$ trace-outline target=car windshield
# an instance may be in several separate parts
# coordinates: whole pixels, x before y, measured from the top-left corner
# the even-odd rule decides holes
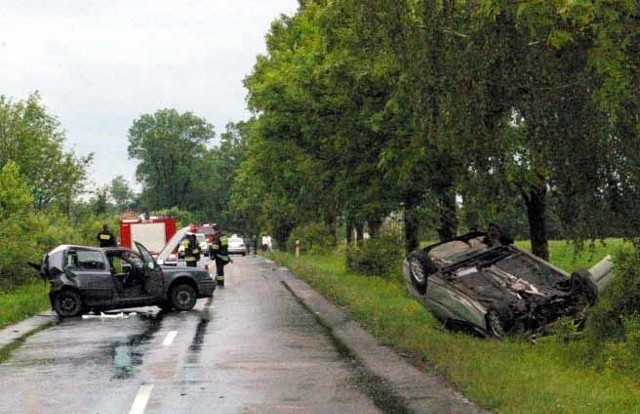
[[[201,243],[206,241],[205,236],[204,234],[196,234],[196,237],[197,241]]]

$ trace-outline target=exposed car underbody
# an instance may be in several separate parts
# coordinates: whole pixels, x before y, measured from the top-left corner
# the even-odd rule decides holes
[[[583,317],[586,310],[596,302],[599,292],[599,282],[603,282],[612,275],[612,263],[608,257],[588,271],[584,270],[570,274],[518,247],[488,239],[486,233],[475,232],[413,252],[408,256],[404,266],[404,277],[413,296],[430,309],[432,313],[449,327],[470,329],[484,336],[501,337],[508,332],[528,335],[542,331],[549,324],[564,316],[569,316],[579,319]]]

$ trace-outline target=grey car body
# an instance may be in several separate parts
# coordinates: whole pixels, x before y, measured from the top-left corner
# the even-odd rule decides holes
[[[197,298],[211,297],[215,289],[215,283],[207,270],[200,268],[160,266],[144,246],[136,242],[137,251],[123,247],[101,248],[76,245],[60,245],[44,255],[39,268],[40,276],[50,283],[49,297],[53,308],[60,316],[67,317],[77,316],[85,312],[154,305],[166,310],[184,311],[193,308]]]
[[[600,290],[613,278],[613,265],[609,256],[589,270],[582,270],[570,274],[557,267],[506,241],[500,241],[483,232],[472,232],[459,237],[410,252],[403,264],[403,276],[411,294],[430,310],[441,321],[450,328],[469,330],[486,337],[501,337],[508,333],[529,335],[541,332],[551,323],[563,316],[580,317],[597,300]]]

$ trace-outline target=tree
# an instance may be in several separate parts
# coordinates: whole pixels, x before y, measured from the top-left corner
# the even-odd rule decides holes
[[[149,208],[167,208],[176,207],[187,210],[196,208],[192,197],[195,183],[199,178],[208,149],[207,144],[214,136],[214,128],[206,120],[188,112],[180,114],[174,109],[163,109],[151,114],[146,114],[135,120],[129,131],[129,142],[128,151],[129,157],[140,161],[136,171],[137,178],[143,185],[143,198],[147,203]]]
[[[111,182],[109,188],[109,193],[116,206],[120,210],[124,210],[129,208],[134,198],[134,192],[131,188],[128,182],[122,175],[117,175]]]
[[[34,206],[39,209],[52,205],[59,205],[67,214],[74,198],[84,192],[84,183],[87,168],[92,163],[93,154],[78,158],[73,152],[64,152],[63,145],[65,136],[57,119],[48,113],[37,92],[32,94],[24,101],[13,102],[4,95],[0,95],[0,168],[13,160],[25,174],[24,178],[32,193]]]
[[[20,280],[20,273],[15,270],[23,262],[25,257],[33,257],[36,247],[33,242],[33,237],[29,234],[30,210],[32,199],[30,188],[20,173],[20,168],[16,162],[9,161],[0,170],[0,238],[2,242],[2,254],[0,254],[0,288],[10,287]]]

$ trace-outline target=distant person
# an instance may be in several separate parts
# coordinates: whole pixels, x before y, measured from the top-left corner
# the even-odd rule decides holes
[[[117,243],[116,242],[116,238],[113,233],[109,230],[109,226],[105,223],[103,227],[102,231],[97,234],[97,239],[100,247],[115,247]]]
[[[272,240],[271,236],[267,235],[265,235],[262,237],[262,241],[263,249],[266,251],[271,251],[272,249]]]
[[[194,224],[190,224],[189,230],[181,242],[181,244],[184,248],[184,259],[188,267],[196,267],[201,255],[199,244],[196,237],[197,228]]]
[[[253,252],[253,256],[255,256],[257,254],[258,246],[258,240],[256,235],[253,235],[251,238],[251,248]]]
[[[231,260],[228,253],[228,239],[226,235],[224,235],[217,223],[212,225],[213,233],[212,242],[209,247],[210,251],[210,259],[215,260],[216,268],[216,281],[218,285],[224,285],[224,266],[228,264]]]

